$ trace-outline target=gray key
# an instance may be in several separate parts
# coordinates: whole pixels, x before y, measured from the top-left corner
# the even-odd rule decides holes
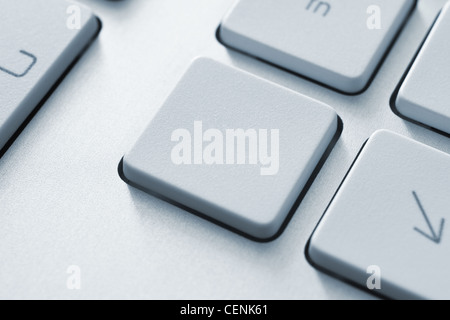
[[[0,147],[1,149],[31,112],[44,97],[59,78],[97,33],[99,29],[99,23],[91,11],[84,6],[67,1],[55,0],[0,0],[0,105],[1,109],[0,118]]]
[[[350,93],[357,93],[365,88],[398,31],[415,4],[415,0],[329,0],[325,1],[313,0],[239,0],[224,19],[220,29],[221,40],[227,45],[325,84],[338,90]]]
[[[448,229],[450,200],[450,155],[388,131],[379,131],[371,137],[331,204],[311,239],[308,253],[312,262],[319,267],[351,281],[362,287],[394,299],[413,299],[417,298],[438,299],[450,299],[448,270],[450,266],[450,234]]]
[[[398,112],[405,117],[450,134],[450,83],[449,79],[450,71],[450,64],[449,60],[450,52],[450,42],[448,36],[450,32],[450,2],[443,9],[440,15],[404,81],[399,91],[396,101],[396,107]]]
[[[208,59],[199,59],[192,65],[134,147],[123,159],[123,174],[132,184],[161,195],[177,203],[181,204],[252,237],[260,239],[269,239],[277,234],[299,195],[305,187],[313,172],[338,131],[338,117],[334,110],[323,104],[249,74]]]

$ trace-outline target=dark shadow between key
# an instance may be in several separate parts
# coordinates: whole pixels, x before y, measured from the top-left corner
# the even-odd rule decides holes
[[[188,212],[204,219],[253,241],[264,243],[272,241],[278,238],[286,228],[303,199],[312,185],[324,164],[333,150],[341,135],[343,130],[343,123],[340,117],[338,115],[338,123],[336,133],[315,168],[302,191],[294,203],[294,204],[280,228],[275,235],[269,238],[258,238],[243,232],[227,225],[200,212],[168,198],[158,193],[142,187],[134,183],[127,179],[123,172],[123,157],[120,161],[118,168],[118,173],[121,179],[130,186],[171,204]]]

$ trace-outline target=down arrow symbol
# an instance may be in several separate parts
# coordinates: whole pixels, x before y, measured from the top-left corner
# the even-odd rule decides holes
[[[418,232],[430,240],[436,243],[436,244],[440,244],[442,237],[445,221],[445,219],[441,219],[440,229],[439,230],[439,234],[436,233],[418,197],[416,192],[414,191],[413,190],[413,195],[423,215],[430,230],[432,235],[431,236],[416,227],[413,229]]]

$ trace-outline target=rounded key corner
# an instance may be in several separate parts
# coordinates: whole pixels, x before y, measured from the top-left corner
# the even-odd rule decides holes
[[[395,133],[387,129],[379,129],[373,133],[370,137],[369,140],[373,140],[378,138],[381,137],[397,135]]]
[[[103,23],[101,19],[97,15],[93,14],[94,19],[96,20],[97,26],[97,31],[96,36],[100,33],[103,28]]]
[[[277,219],[274,218],[269,221],[253,221],[253,228],[256,232],[252,232],[255,240],[259,242],[270,242],[275,240],[284,232],[283,224],[279,224]]]
[[[400,92],[402,85],[403,81],[402,80],[396,89],[391,96],[390,101],[390,107],[393,113],[400,117],[402,116],[399,111],[398,106],[399,101],[400,97]]]
[[[265,243],[269,243],[276,240],[283,234],[287,224],[286,222],[283,222],[281,226],[274,228],[268,232],[255,231],[256,225],[253,225],[253,230],[244,230],[231,225],[211,217],[208,215],[192,209],[187,209],[184,207],[185,210],[197,216],[213,223],[227,230],[254,242],[263,244]]]
[[[312,235],[310,237],[306,245],[305,246],[304,253],[306,261],[314,268],[317,270],[322,271],[324,270],[320,267],[320,266],[317,260],[315,259],[314,248],[312,244],[313,241],[315,236],[315,230]]]
[[[225,44],[223,40],[221,35],[222,31],[223,20],[218,26],[216,29],[215,36],[217,41],[221,44],[225,46]]]
[[[286,69],[285,70],[325,88],[343,95],[352,97],[353,96],[358,96],[363,94],[369,89],[376,77],[378,73],[380,67],[384,59],[381,59],[380,63],[373,71],[369,71],[365,70],[360,74],[355,76],[349,75],[340,75],[338,80],[338,84],[334,84],[325,80],[321,79],[316,79],[310,76],[307,76],[297,71],[290,71]]]
[[[342,119],[338,113],[333,109],[335,113],[335,118],[334,122],[336,125],[336,135],[338,139],[342,133],[344,129],[344,123]]]
[[[265,220],[267,221],[263,221],[260,219],[253,219],[248,221],[250,226],[246,228],[246,231],[237,229],[233,227],[231,229],[235,232],[241,235],[250,240],[261,243],[268,243],[276,240],[283,234],[287,227],[292,217],[295,214],[297,207],[295,203],[294,205],[289,211],[287,215],[276,215]],[[224,228],[230,229],[226,224]]]
[[[342,70],[340,80],[334,87],[338,90],[347,95],[353,96],[362,94],[367,90],[375,77],[379,69],[370,70],[367,66],[363,69],[352,73],[346,73],[345,70]]]
[[[336,86],[325,83],[325,82],[306,77],[306,79],[308,79],[313,82],[323,87],[336,92],[343,95],[348,96],[358,96],[364,93],[367,91],[371,84],[371,80],[365,81],[362,85],[359,83],[356,85],[351,82],[353,81],[348,81],[349,85],[336,85]],[[343,82],[346,82],[351,79],[343,79],[342,83]],[[300,74],[297,74],[301,77],[304,77]]]
[[[235,33],[224,25],[227,24],[225,18],[217,28],[216,31],[216,37],[217,41],[225,47],[225,48],[234,50],[254,57],[255,56],[248,53],[245,53],[241,50],[230,44],[229,38],[230,34],[231,34]]]
[[[125,183],[129,184],[130,182],[130,180],[125,176],[124,169],[124,160],[125,156],[123,156],[120,161],[118,165],[117,170],[119,176]]]
[[[127,171],[133,170],[133,168],[129,168],[129,166],[127,166],[127,162],[126,160],[128,155],[126,153],[121,159],[118,165],[118,166],[117,170],[120,178],[126,183],[131,186],[136,187],[138,186],[128,177],[127,176]],[[128,176],[130,173],[131,172],[128,172]]]
[[[420,121],[416,120],[405,111],[409,108],[404,104],[410,104],[410,106],[414,106],[414,104],[404,98],[400,93],[401,88],[392,95],[390,103],[390,107],[392,112],[397,116],[403,120],[416,125],[427,129],[443,136],[450,138],[450,132],[443,131],[443,130],[432,126]]]
[[[410,67],[406,72],[403,78],[399,83],[397,87],[393,93],[390,100],[390,106],[393,113],[399,117],[406,120],[407,116],[404,111],[402,107],[403,104],[407,102],[404,97],[404,88],[403,84],[405,83],[406,78],[410,71]]]
[[[280,228],[268,235],[258,235],[246,233],[239,232],[239,230],[233,230],[235,233],[240,234],[246,238],[252,241],[259,243],[269,243],[274,241],[278,239],[284,232],[285,228],[281,227]]]
[[[321,261],[320,257],[320,253],[318,253],[314,245],[313,244],[316,233],[317,230],[314,230],[307,243],[305,246],[304,253],[305,258],[309,265],[316,270],[323,273],[331,276],[335,276],[330,269],[327,269]]]
[[[380,129],[376,131],[366,140],[366,142],[363,147],[362,150],[364,150],[366,146],[370,143],[370,145],[380,145],[385,146],[389,144],[393,139],[404,138],[403,136],[390,130],[386,129]]]
[[[190,68],[194,67],[198,65],[209,64],[221,64],[218,61],[206,56],[198,55],[199,56],[195,56],[191,61],[189,68]]]
[[[344,95],[351,96],[357,96],[363,94],[369,88],[370,84],[368,83],[367,82],[364,86],[357,90],[348,90],[336,89],[335,91]]]
[[[304,252],[305,258],[309,265],[317,271],[334,278],[344,283],[357,289],[372,295],[377,298],[385,300],[389,300],[390,298],[384,295],[383,292],[370,290],[362,283],[351,279],[346,276],[339,273],[331,268],[329,262],[321,258],[326,254],[315,249],[311,244],[312,237],[311,237],[305,247],[305,251]]]
[[[328,148],[330,149],[329,152],[331,152],[334,148],[341,136],[344,130],[344,123],[342,119],[336,111],[331,107],[329,107],[333,110],[334,114],[333,120],[332,124],[334,128],[334,134],[331,140],[330,141]]]

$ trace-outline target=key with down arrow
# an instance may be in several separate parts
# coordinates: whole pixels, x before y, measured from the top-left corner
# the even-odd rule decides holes
[[[307,250],[308,259],[314,266],[345,279],[368,290],[369,270],[380,270],[381,289],[376,293],[395,299],[450,299],[450,279],[448,272],[450,265],[450,242],[445,240],[444,232],[445,216],[435,225],[436,215],[445,214],[450,206],[450,155],[388,131],[379,131],[370,138],[343,183],[311,238]],[[420,227],[424,219],[430,231]],[[426,200],[427,212],[420,200]],[[411,197],[411,190],[416,190]],[[418,208],[423,216],[418,215]]]

